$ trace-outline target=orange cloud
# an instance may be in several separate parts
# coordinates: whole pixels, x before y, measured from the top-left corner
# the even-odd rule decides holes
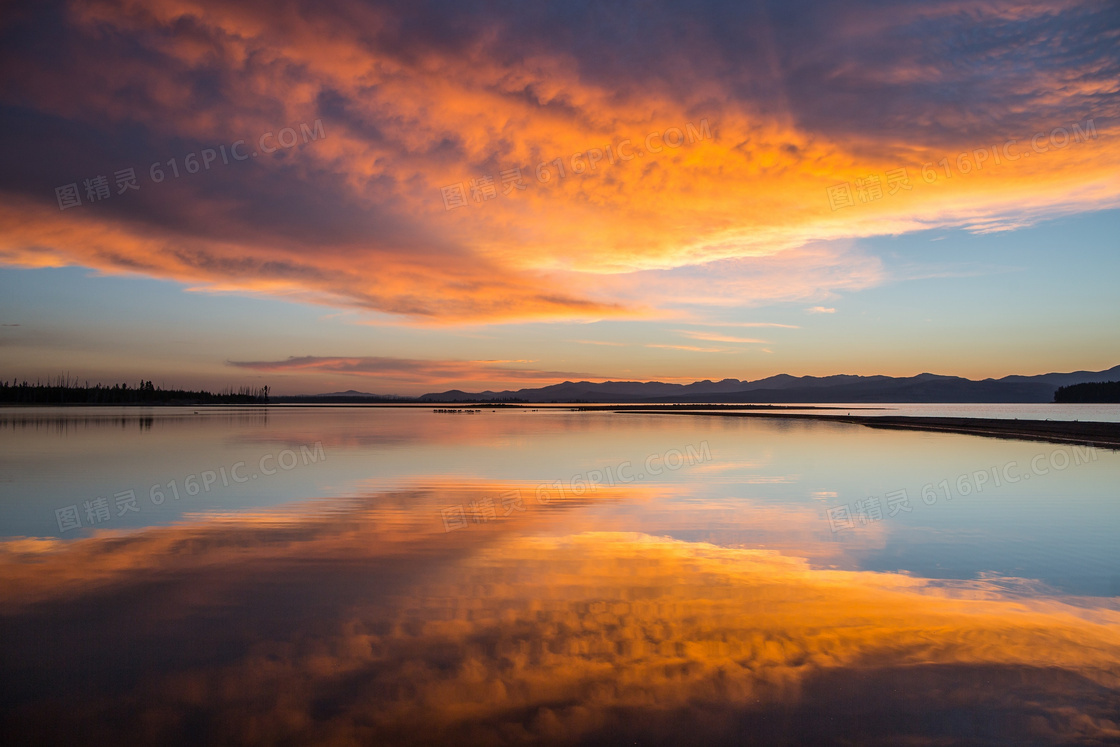
[[[281,361],[229,362],[232,366],[266,372],[328,372],[376,378],[412,384],[445,384],[457,382],[536,382],[568,378],[605,378],[586,373],[514,368],[494,364],[511,363],[528,363],[533,361],[483,361],[421,360],[386,357],[338,357],[304,356],[290,358]]]
[[[721,353],[734,352],[732,349],[711,347],[704,347],[683,345],[661,344],[655,344],[651,343],[644,346],[649,348],[678,350],[690,352]]]
[[[439,18],[417,18],[418,8],[374,7],[346,0],[328,6],[199,0],[75,0],[63,12],[70,53],[4,77],[9,99],[51,124],[73,122],[76,142],[54,152],[32,121],[24,127],[43,158],[53,158],[49,185],[9,187],[17,196],[0,213],[0,261],[13,265],[73,264],[182,280],[203,289],[261,293],[440,323],[551,319],[650,318],[674,305],[745,305],[817,298],[876,285],[886,278],[874,260],[837,247],[837,241],[944,226],[1003,231],[1050,216],[1120,205],[1120,150],[1116,143],[1116,65],[1102,49],[1085,53],[1092,61],[1052,55],[1025,66],[1007,45],[963,47],[950,66],[926,44],[904,44],[922,24],[964,35],[960,19],[1045,39],[1065,13],[1098,13],[1093,2],[905,4],[872,20],[857,6],[826,11],[828,39],[782,15],[741,19],[752,43],[724,46],[718,10],[701,13],[675,46],[658,54],[614,33],[628,12],[613,8],[592,24],[576,8],[550,19],[531,9],[473,19],[448,6]],[[145,167],[241,137],[252,150],[264,134],[321,120],[327,137],[276,153],[153,185]],[[142,175],[142,191],[60,212],[50,196],[54,185],[131,165]],[[551,38],[569,23],[590,37],[586,48],[570,48]],[[447,210],[443,188],[459,186],[467,204]],[[673,19],[647,7],[651,28],[677,28]],[[128,127],[145,132],[143,148],[119,140]],[[964,85],[983,95],[940,103]],[[694,286],[698,277],[719,276],[713,294]],[[828,190],[845,184],[851,193],[839,207]],[[501,175],[519,167],[522,190]],[[112,38],[131,39],[135,49],[111,45]]]
[[[694,339],[716,342],[725,342],[745,344],[769,344],[768,341],[754,338],[747,338],[696,331],[684,331],[681,333]]]

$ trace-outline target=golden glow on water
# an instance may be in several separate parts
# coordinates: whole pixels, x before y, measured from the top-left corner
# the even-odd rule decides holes
[[[1067,446],[798,421],[547,411],[448,416],[426,410],[272,408],[266,411],[12,411],[0,421],[5,481],[0,482],[0,652],[7,697],[1,725],[25,741],[64,741],[79,732],[103,743],[297,742],[337,744],[696,743],[1093,743],[1120,737],[1120,616],[1115,483],[1120,453]],[[58,534],[54,509],[127,489],[137,491],[139,511],[91,525]],[[833,532],[827,511],[871,497],[882,500],[883,517]],[[236,464],[248,479],[189,495],[183,477]],[[956,486],[993,466],[1032,477],[963,495]],[[321,443],[317,460],[276,471],[281,452]],[[907,490],[912,511],[890,514],[886,493]],[[157,507],[147,497],[153,484],[169,497]],[[922,485],[933,485],[938,499],[925,503]]]
[[[1027,718],[1011,732],[1026,738],[1119,736],[1112,711],[1120,683],[1120,613],[1113,599],[1042,595],[1011,580],[934,581],[906,574],[824,569],[809,562],[791,546],[781,551],[727,547],[630,532],[580,531],[577,514],[593,505],[653,502],[663,487],[626,487],[586,500],[531,507],[510,517],[447,533],[438,521],[438,505],[475,500],[526,487],[515,482],[436,486],[327,505],[306,504],[266,511],[195,517],[176,526],[94,536],[68,543],[12,539],[1,548],[0,573],[8,633],[26,644],[8,657],[35,729],[64,730],[107,709],[150,726],[153,739],[171,739],[200,717],[209,735],[224,742],[267,741],[289,732],[305,740],[342,744],[373,739],[469,743],[592,740],[628,733],[730,738],[774,713],[833,712],[838,728],[869,739],[905,734],[887,723],[852,722],[850,693],[881,685],[874,708],[916,708],[968,714],[992,708]],[[40,691],[37,678],[77,666],[92,668],[84,690]],[[132,680],[129,663],[137,658],[163,663]],[[792,721],[783,727],[792,737],[814,735]],[[112,720],[99,720],[95,732],[114,738]],[[966,687],[934,687],[929,678],[968,683]],[[797,524],[797,513],[785,512],[780,522]],[[820,521],[806,511],[799,521]]]

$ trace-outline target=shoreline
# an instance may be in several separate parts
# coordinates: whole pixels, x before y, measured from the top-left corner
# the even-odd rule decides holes
[[[156,408],[206,410],[292,408],[325,407],[329,409],[351,407],[465,410],[555,410],[611,412],[617,414],[659,414],[718,417],[770,418],[793,420],[808,420],[851,424],[874,428],[948,433],[1007,439],[1083,445],[1120,450],[1120,422],[921,416],[833,414],[825,411],[845,410],[849,413],[857,407],[815,406],[717,404],[697,405],[683,404],[511,403],[395,403],[272,403],[264,404],[208,403],[204,404],[108,403],[87,404],[0,403],[0,412],[10,409],[91,408],[112,408],[133,409]],[[882,410],[887,408],[871,405],[857,408],[866,411]],[[823,411],[805,413],[806,408]],[[803,412],[785,412],[795,409]]]
[[[950,433],[986,437],[1083,445],[1120,450],[1120,423],[1093,421],[1062,421],[948,417],[894,416],[862,416],[792,413],[737,412],[723,411],[686,411],[666,409],[647,409],[643,410],[623,410],[618,412],[726,417],[766,418],[811,420],[854,424],[874,428]]]

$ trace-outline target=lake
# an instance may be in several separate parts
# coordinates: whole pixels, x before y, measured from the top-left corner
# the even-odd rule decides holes
[[[1120,453],[1106,449],[811,421],[624,413],[541,406],[449,413],[423,408],[12,408],[0,410],[0,633],[4,731],[25,742],[430,744],[621,743],[1101,744],[1120,739]],[[918,414],[959,414],[1002,406],[941,406]],[[1114,419],[1115,409],[1082,407],[1083,419]]]

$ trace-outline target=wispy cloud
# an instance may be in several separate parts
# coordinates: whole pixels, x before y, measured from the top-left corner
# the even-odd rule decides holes
[[[719,327],[763,328],[772,328],[801,329],[799,325],[765,322],[693,322],[690,326]]]
[[[480,360],[475,361],[411,359],[391,357],[359,356],[301,356],[275,361],[228,361],[229,365],[250,370],[275,373],[329,373],[382,379],[387,382],[410,384],[446,384],[493,381],[506,383],[527,382],[541,383],[569,379],[603,379],[604,377],[582,372],[554,371],[509,367],[500,364],[533,362],[528,361]]]
[[[725,348],[703,347],[681,345],[663,344],[647,344],[644,346],[648,348],[669,349],[693,352],[716,353],[727,353],[736,351]]]
[[[678,332],[686,336],[694,339],[715,342],[722,342],[746,344],[769,344],[768,341],[755,338],[748,338],[740,337],[688,330],[678,330]]]
[[[568,342],[582,344],[604,346],[612,346],[619,347],[628,346],[628,343],[611,341],[597,340],[572,339],[566,341]]]
[[[834,308],[819,306],[815,306],[805,309],[806,313],[817,314],[834,314],[837,310]]]

